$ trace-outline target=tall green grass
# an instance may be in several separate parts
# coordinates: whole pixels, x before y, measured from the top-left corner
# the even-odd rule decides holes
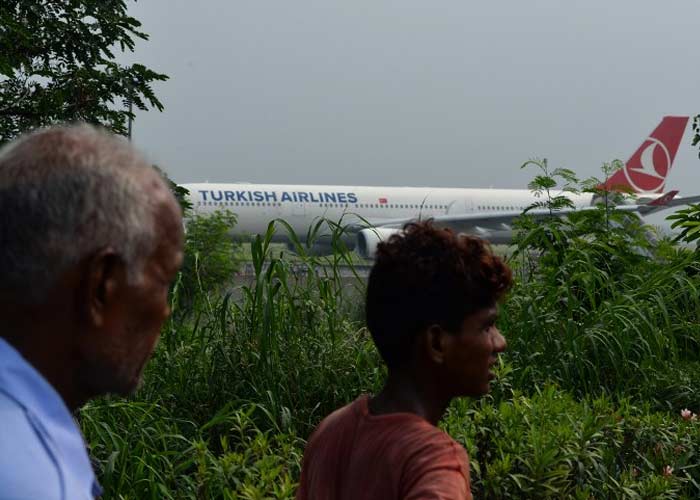
[[[642,228],[601,229],[588,219],[564,224],[539,223],[522,231],[537,231],[512,259],[519,281],[503,306],[499,323],[509,342],[492,395],[479,401],[455,401],[442,425],[470,451],[475,498],[700,498],[700,423],[683,421],[678,412],[686,406],[700,413],[698,310],[700,281],[696,256],[665,242],[651,242],[641,238]],[[128,402],[106,398],[86,405],[80,420],[108,498],[293,498],[304,442],[315,425],[332,410],[380,387],[385,372],[362,321],[362,280],[342,278],[341,267],[352,269],[354,260],[343,248],[342,227],[330,227],[335,251],[330,257],[315,256],[291,234],[298,256],[270,252],[273,230],[290,231],[282,221],[250,244],[254,277],[221,293],[201,289],[190,310],[179,310],[164,328],[162,340],[147,369],[145,385]]]
[[[251,243],[252,264],[255,274],[250,281],[240,283],[223,295],[215,294],[197,302],[197,309],[172,315],[180,320],[169,322],[164,329],[161,346],[150,363],[147,374],[148,383],[140,393],[146,400],[179,406],[187,401],[189,415],[204,418],[230,402],[241,404],[254,403],[268,411],[282,428],[294,427],[308,434],[317,419],[355,396],[358,390],[371,390],[380,383],[383,371],[363,323],[359,296],[363,285],[359,278],[342,279],[340,275],[340,263],[349,263],[347,254],[339,251],[329,257],[312,256],[298,243],[298,252],[291,260],[284,255],[272,257],[271,243],[275,225],[271,225],[266,234]],[[282,224],[281,230],[292,230]]]

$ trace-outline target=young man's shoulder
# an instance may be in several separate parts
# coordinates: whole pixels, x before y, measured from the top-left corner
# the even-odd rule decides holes
[[[362,419],[362,398],[365,396],[360,396],[358,399],[334,411],[323,419],[318,425],[309,438],[309,445],[316,441],[323,440],[323,436],[330,433],[335,434],[349,428],[356,426],[358,421]]]
[[[328,415],[318,426],[310,438],[309,445],[325,442],[329,439],[336,441],[342,436],[352,440],[354,446],[374,448],[379,447],[392,454],[396,459],[400,456],[407,461],[415,459],[423,462],[425,456],[429,460],[435,460],[441,457],[440,464],[451,461],[457,466],[468,463],[465,449],[444,432],[417,415],[406,413],[400,413],[381,415],[370,415],[368,408],[369,396],[363,395],[352,402]]]
[[[335,410],[324,418],[319,426],[322,424],[326,426],[333,425],[339,422],[344,422],[348,420],[356,420],[362,418],[366,412],[363,410],[366,408],[368,396],[366,395],[361,395],[349,403]]]

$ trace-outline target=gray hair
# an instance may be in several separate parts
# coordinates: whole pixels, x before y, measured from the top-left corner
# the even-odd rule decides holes
[[[128,142],[106,131],[87,125],[75,125],[42,129],[15,140],[0,151],[0,292],[9,292],[16,302],[36,303],[43,300],[64,271],[98,249],[111,246],[125,262],[129,281],[139,280],[146,259],[155,251],[154,212],[143,185],[146,181],[141,174],[152,169],[145,160]]]

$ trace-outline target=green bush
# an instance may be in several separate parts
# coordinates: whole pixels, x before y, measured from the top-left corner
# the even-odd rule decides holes
[[[462,399],[452,405],[443,423],[445,430],[464,444],[470,455],[472,470],[472,487],[475,498],[579,498],[583,499],[646,498],[696,498],[700,493],[700,422],[685,422],[678,414],[650,413],[647,408],[632,405],[627,399],[616,402],[604,397],[578,402],[567,393],[548,385],[529,397],[516,390],[500,402],[489,398],[474,404]],[[674,471],[666,477],[663,470],[669,465]]]
[[[516,252],[511,261],[518,277],[516,286],[502,310],[502,326],[508,337],[517,387],[539,387],[549,379],[580,396],[592,394],[640,398],[650,402],[657,410],[679,405],[700,406],[700,331],[697,327],[700,307],[700,264],[695,254],[650,237],[650,230],[632,213],[601,205],[596,209],[577,212],[566,217],[524,218],[520,221]]]
[[[172,290],[174,316],[180,320],[195,311],[200,304],[204,304],[227,289],[240,265],[240,244],[234,242],[230,234],[237,221],[236,215],[228,211],[218,211],[211,214],[189,214],[187,218],[184,247],[184,258],[181,270]]]

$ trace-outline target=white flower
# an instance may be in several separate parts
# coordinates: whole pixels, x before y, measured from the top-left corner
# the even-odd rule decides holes
[[[671,465],[667,465],[663,467],[662,472],[662,473],[664,477],[668,477],[672,476],[673,472],[673,467],[669,466]]]
[[[681,410],[681,417],[685,420],[690,420],[692,417],[693,419],[693,414],[689,409],[685,408],[686,409]]]

